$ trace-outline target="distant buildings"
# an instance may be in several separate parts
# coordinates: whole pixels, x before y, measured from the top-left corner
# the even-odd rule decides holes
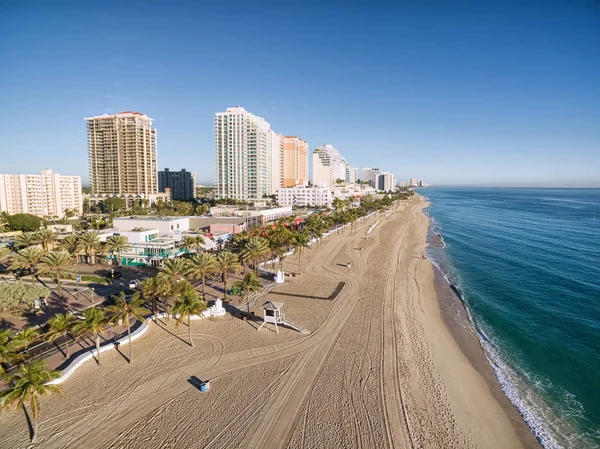
[[[363,168],[362,171],[362,176],[361,180],[365,182],[367,182],[373,187],[377,186],[376,185],[377,176],[381,173],[381,170],[377,168]]]
[[[42,217],[55,217],[62,218],[66,210],[74,211],[79,216],[83,211],[83,201],[81,181],[81,176],[62,176],[49,170],[42,170],[39,175],[19,174],[0,174],[0,212],[6,212],[10,214],[27,213]]]
[[[277,195],[277,201],[280,206],[318,207],[328,206],[331,205],[333,199],[331,190],[327,187],[308,187],[300,185],[299,186],[279,189]]]
[[[417,187],[419,185],[419,181],[415,178],[410,178],[409,187]]]
[[[167,167],[163,171],[158,171],[158,187],[159,191],[164,192],[166,188],[169,188],[171,192],[171,199],[181,201],[191,200],[196,197],[195,190],[195,184],[196,178],[194,172],[189,172],[184,169],[177,171],[170,171]]]
[[[133,206],[136,202],[142,205],[147,202],[152,204],[158,198],[165,195],[158,195],[157,156],[157,132],[153,126],[153,120],[146,115],[138,112],[126,111],[111,115],[106,114],[85,119],[87,123],[89,165],[91,188],[90,202],[100,202],[109,197],[117,197],[125,199],[128,207]]]
[[[390,192],[388,191],[395,192],[396,188],[396,177],[392,173],[384,172],[377,175],[376,186],[377,190],[381,191]]]

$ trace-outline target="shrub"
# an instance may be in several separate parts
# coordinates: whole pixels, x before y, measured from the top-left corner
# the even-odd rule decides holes
[[[6,283],[0,284],[0,310],[4,310],[13,309],[22,304],[28,307],[32,307],[34,300],[42,298],[47,298],[50,294],[50,290],[45,286],[37,284],[30,284],[22,282],[17,282],[13,283]]]

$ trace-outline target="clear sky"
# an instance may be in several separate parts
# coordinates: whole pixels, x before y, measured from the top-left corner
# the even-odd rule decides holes
[[[43,167],[89,179],[84,117],[135,109],[153,118],[158,131],[159,168],[196,170],[198,182],[213,182],[213,115],[237,104],[269,121],[276,132],[303,137],[312,148],[330,142],[356,167],[377,167],[394,173],[401,179],[416,177],[432,184],[600,186],[600,2],[596,0],[494,1],[284,1],[60,1],[0,0],[0,173],[38,172]]]

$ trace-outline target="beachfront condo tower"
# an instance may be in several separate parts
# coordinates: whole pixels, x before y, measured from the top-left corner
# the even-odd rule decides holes
[[[313,184],[319,186],[326,186],[332,189],[339,180],[346,183],[346,168],[348,164],[338,150],[329,144],[317,147],[313,153]]]
[[[171,190],[171,200],[185,201],[192,200],[196,197],[195,192],[195,183],[196,177],[194,172],[190,172],[185,169],[181,169],[180,171],[170,171],[168,167],[163,170],[158,172],[158,187],[161,192],[168,188]]]
[[[153,125],[153,120],[146,115],[138,112],[126,111],[111,115],[106,114],[85,119],[87,123],[87,129],[90,179],[92,193],[90,197],[90,202],[98,202],[109,197],[119,197],[125,199],[128,205],[153,203],[158,196],[157,141],[157,132]]]
[[[384,172],[377,175],[376,185],[376,189],[381,191],[390,192],[388,191],[395,192],[396,188],[396,177],[392,173]]]
[[[215,151],[215,180],[218,198],[229,198],[247,201],[257,200],[276,193],[283,183],[284,158],[283,151],[285,138],[271,130],[270,125],[266,120],[247,111],[243,107],[237,106],[216,114],[214,121]]]
[[[282,187],[294,187],[299,185],[308,186],[308,143],[296,136],[285,136],[283,139],[283,178]]]
[[[5,212],[9,214],[26,213],[42,217],[55,217],[62,218],[67,210],[74,215],[79,215],[83,213],[83,202],[81,176],[62,176],[47,169],[38,174],[0,174],[0,212]]]
[[[369,183],[372,187],[376,187],[376,184],[377,176],[382,173],[380,169],[376,168],[363,168],[362,171],[362,176],[361,181],[364,181]]]

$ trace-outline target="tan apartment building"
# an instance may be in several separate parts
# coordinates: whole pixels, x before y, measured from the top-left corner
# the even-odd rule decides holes
[[[294,187],[298,185],[308,185],[308,143],[296,136],[285,136],[283,139],[283,161],[282,168],[283,174],[282,187]]]
[[[0,212],[7,212],[8,214],[27,213],[42,217],[55,217],[62,218],[67,210],[72,210],[79,216],[83,211],[83,202],[81,176],[62,176],[49,170],[42,170],[40,174],[0,174]]]
[[[92,192],[89,200],[96,202],[108,197],[114,196],[126,199],[128,203],[141,200],[155,201],[158,193],[157,130],[153,127],[153,120],[146,115],[139,112],[125,111],[112,115],[106,114],[85,119],[87,123],[87,129],[90,179]]]

